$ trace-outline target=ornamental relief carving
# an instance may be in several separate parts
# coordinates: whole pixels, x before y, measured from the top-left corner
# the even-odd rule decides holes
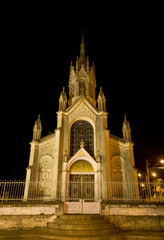
[[[96,117],[92,112],[92,111],[88,109],[84,103],[82,103],[75,111],[70,114],[69,118],[69,122],[70,122],[75,118],[82,116],[88,117],[89,118],[95,122],[96,121]]]
[[[39,174],[38,178],[40,183],[39,188],[41,192],[42,190],[43,194],[50,194],[51,187],[52,175],[53,159],[51,156],[47,155],[43,156],[40,160],[39,165]]]
[[[121,169],[121,161],[119,157],[117,158],[112,159],[112,168],[116,169],[114,168],[118,169]]]
[[[40,167],[43,168],[52,168],[53,160],[51,156],[47,155],[43,157],[40,159]]]
[[[39,152],[39,156],[40,160],[44,155],[50,155],[53,159],[54,155],[54,144],[50,144],[52,145],[46,145],[40,148]]]
[[[123,174],[122,161],[120,157],[118,156],[116,156],[111,159],[112,175],[112,181],[114,181],[119,182],[123,180]]]

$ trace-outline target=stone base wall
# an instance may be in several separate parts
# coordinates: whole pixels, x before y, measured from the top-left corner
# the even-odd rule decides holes
[[[53,222],[53,220],[57,217],[54,215],[7,215],[3,216],[0,216],[0,229],[6,230],[13,229],[31,229],[39,227],[47,227],[47,223],[49,222]]]
[[[55,218],[59,215],[63,214],[64,209],[62,203],[58,204],[50,203],[38,203],[40,204],[35,203],[31,204],[31,203],[8,203],[4,204],[0,204],[0,229],[18,229],[20,228],[25,229],[41,227],[47,227],[47,222],[53,222]],[[115,223],[116,225],[121,227],[125,229],[133,230],[155,231],[164,231],[164,205],[119,205],[113,204],[101,203],[100,208],[101,214],[107,217],[110,221]]]
[[[4,204],[0,204],[0,229],[9,229],[20,228],[24,229],[29,228],[43,227],[47,227],[47,223],[49,222],[53,222],[53,221],[57,216],[58,215],[63,214],[63,204],[45,203],[38,203],[40,204],[35,203],[31,204],[32,203],[6,203]]]
[[[109,216],[110,223],[111,222],[113,222],[118,226],[124,229],[138,231],[164,231],[164,216],[134,216],[112,215],[114,216]]]
[[[144,216],[164,216],[164,204],[149,204],[145,205],[129,204],[121,204],[123,205],[113,204],[101,203],[101,214],[106,215],[122,215],[139,216],[137,215]]]
[[[125,229],[139,231],[137,230],[144,231],[164,231],[164,205],[160,204],[154,205],[151,204],[147,205],[142,205],[132,204],[128,205],[124,204],[125,205],[121,205],[102,203],[101,206],[101,214],[107,216],[110,220],[110,221],[115,223],[116,225],[121,227]]]
[[[53,214],[57,215],[59,214],[60,216],[60,212],[63,213],[63,212],[62,208],[60,204],[39,204],[33,203],[35,204],[1,204],[0,207],[0,216],[3,215],[38,215],[42,214],[45,215],[53,215]]]

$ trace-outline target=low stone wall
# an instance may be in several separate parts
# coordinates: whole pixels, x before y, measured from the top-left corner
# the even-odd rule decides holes
[[[104,203],[101,203],[100,210],[101,208],[101,214],[106,216],[113,222],[118,226],[127,229],[135,230],[156,231],[164,231],[164,205],[156,204],[158,205],[141,205],[133,204],[127,205],[123,204],[123,205]],[[24,229],[29,228],[46,227],[48,222],[53,222],[55,218],[59,215],[63,214],[63,203],[56,204],[52,203],[10,203],[2,204],[1,202],[0,207],[0,229],[7,229],[20,228]]]
[[[110,222],[114,222],[116,225],[117,226],[121,227],[124,229],[138,231],[164,231],[164,217],[162,216],[131,216],[115,215],[111,216],[111,215],[109,216]]]
[[[59,205],[58,204],[54,205],[55,204],[51,205],[41,204],[37,205],[33,204],[22,205],[10,204],[6,204],[4,205],[0,205],[0,216],[3,215],[38,215],[43,214],[48,215],[57,214],[59,207]]]
[[[152,204],[146,205],[138,205],[134,204],[126,205],[121,205],[102,203],[101,206],[101,213],[109,217],[110,221],[115,223],[116,225],[121,227],[125,229],[134,230],[139,231],[137,230],[144,231],[164,231],[164,205],[156,204],[158,205],[150,205]]]
[[[48,222],[52,222],[57,216],[58,215],[63,214],[63,204],[55,204],[49,203],[45,204],[41,203],[37,204],[37,203],[7,203],[3,204],[0,204],[0,229],[4,229],[23,228],[31,228],[42,227],[46,227]]]
[[[6,230],[9,229],[28,229],[40,227],[47,227],[47,223],[49,222],[53,222],[53,220],[57,217],[54,215],[11,215],[6,215],[4,216],[0,216],[0,229]]]
[[[164,216],[164,204],[152,204],[146,205],[128,204],[119,204],[121,205],[115,204],[101,203],[101,213],[104,215],[128,215],[135,216],[133,215],[148,216]]]

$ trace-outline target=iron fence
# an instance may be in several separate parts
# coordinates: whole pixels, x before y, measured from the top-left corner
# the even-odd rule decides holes
[[[87,202],[101,201],[122,202],[164,202],[164,182],[160,183],[150,182],[151,183],[143,182],[134,182],[136,183],[128,182],[108,182],[104,183],[94,182],[63,182],[30,182],[28,185],[25,181],[14,182],[0,181],[0,202],[11,202],[34,201],[70,201],[74,202],[78,201],[82,199]]]

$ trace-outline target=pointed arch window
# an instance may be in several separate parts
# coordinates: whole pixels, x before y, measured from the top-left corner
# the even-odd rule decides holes
[[[92,156],[94,155],[94,144],[93,129],[92,125],[88,122],[83,120],[79,120],[72,125],[71,130],[71,138],[70,151],[70,155],[72,156],[80,149],[81,145],[82,142],[84,146],[84,147],[88,153]]]
[[[86,96],[86,92],[85,79],[80,79],[79,84],[79,95],[81,96],[83,96],[81,95]]]

